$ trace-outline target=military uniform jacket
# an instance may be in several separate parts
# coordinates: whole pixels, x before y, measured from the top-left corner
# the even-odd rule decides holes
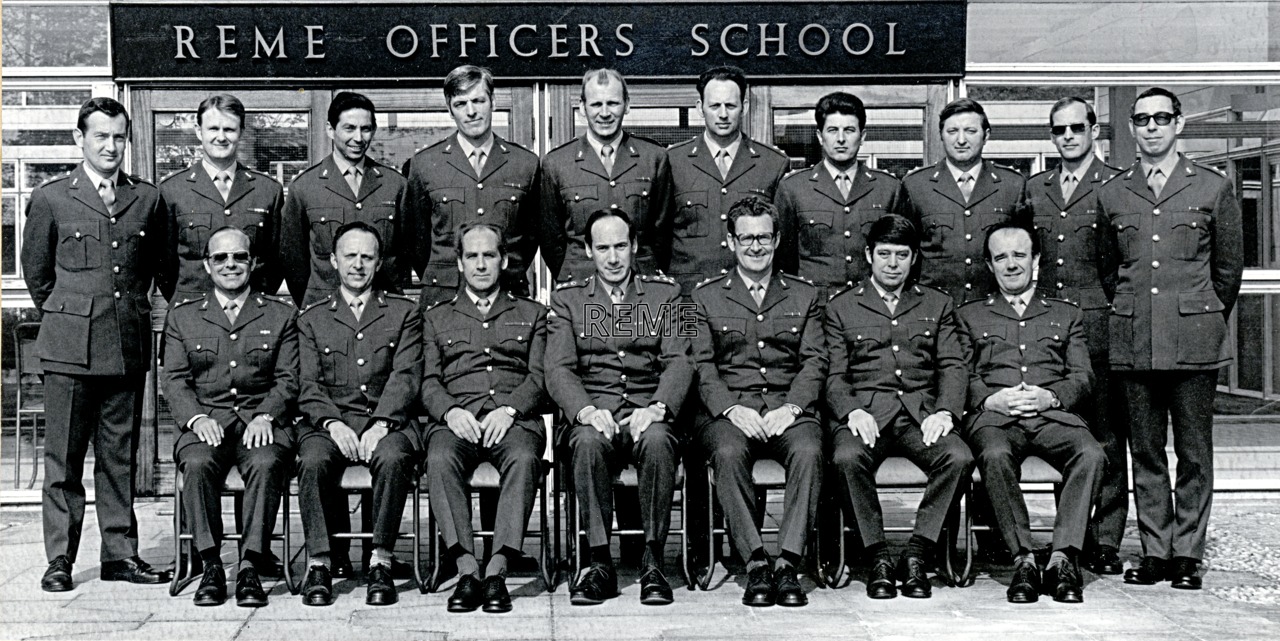
[[[525,273],[535,254],[543,220],[539,210],[539,162],[536,154],[496,136],[479,178],[459,145],[455,134],[416,153],[411,161],[407,192],[408,211],[413,220],[417,240],[415,264],[424,285],[456,288],[460,282],[455,245],[455,234],[462,225],[471,222],[489,223],[503,230],[508,264],[502,275],[502,288],[520,295],[529,289]]]
[[[904,286],[895,310],[891,313],[872,283],[866,281],[853,288],[839,292],[826,304],[824,324],[830,367],[827,383],[827,403],[837,424],[843,424],[853,410],[862,409],[871,415],[880,427],[886,426],[904,409],[917,424],[936,411],[947,410],[957,419],[963,416],[968,375],[953,305],[949,297],[938,290],[916,284]]]
[[[21,255],[25,281],[36,307],[43,310],[37,348],[45,371],[77,375],[121,375],[145,372],[149,367],[151,340],[149,288],[153,280],[164,295],[171,298],[175,281],[165,254],[166,209],[158,188],[120,170],[113,215],[108,211],[82,164],[67,175],[50,180],[33,191],[28,204]]]
[[[888,173],[868,168],[861,162],[850,176],[852,184],[847,198],[843,196],[823,162],[805,170],[790,174],[782,181],[776,197],[782,234],[778,260],[785,270],[795,269],[800,276],[811,280],[819,287],[848,288],[866,277],[865,238],[871,224],[887,213],[896,213],[901,182]]]
[[[416,303],[409,297],[375,291],[358,321],[339,291],[305,310],[299,315],[301,377],[300,410],[313,427],[324,428],[329,420],[341,420],[358,434],[378,419],[390,421],[392,430],[403,428],[414,417],[422,379],[422,318]]]
[[[251,240],[259,265],[251,277],[251,285],[254,291],[274,294],[278,290],[283,277],[281,269],[279,248],[281,228],[281,213],[284,202],[282,187],[267,175],[236,164],[230,194],[225,202],[202,164],[197,163],[162,180],[159,187],[168,207],[168,244],[177,275],[176,299],[197,298],[213,290],[213,282],[203,266],[205,248],[211,233],[225,226],[237,227],[245,232]]]
[[[983,299],[997,288],[983,258],[983,245],[987,228],[1011,219],[1017,215],[1024,200],[1025,180],[1018,172],[984,160],[968,202],[964,198],[946,163],[943,159],[933,167],[923,167],[907,175],[903,181],[904,201],[899,212],[914,221],[921,233],[921,262],[919,282],[942,290],[951,296],[956,305],[975,299]]]
[[[363,161],[363,176],[358,197],[354,195],[331,154],[322,161],[303,172],[291,184],[283,212],[280,248],[285,278],[291,295],[299,305],[316,303],[340,287],[339,277],[329,262],[333,247],[333,234],[345,223],[363,221],[378,230],[381,239],[381,263],[374,288],[400,292],[411,283],[411,256],[413,237],[402,213],[406,180],[394,170],[367,157]]]
[[[726,275],[705,281],[692,293],[697,321],[697,339],[692,346],[702,404],[712,417],[718,417],[735,404],[758,411],[769,411],[789,403],[798,406],[809,416],[816,416],[818,400],[826,374],[826,362],[817,289],[804,281],[777,272],[771,277],[762,302],[758,307],[736,269]]]
[[[562,283],[551,294],[551,308],[548,314],[548,340],[545,369],[547,392],[571,421],[589,404],[616,413],[620,410],[646,407],[656,400],[665,403],[672,417],[678,414],[692,383],[693,367],[689,352],[689,335],[693,330],[692,318],[686,323],[680,310],[680,287],[669,277],[632,275],[623,304],[612,305],[609,294],[595,275],[588,280]]]
[[[482,317],[476,306],[465,293],[424,312],[424,379],[421,391],[422,405],[428,415],[443,427],[445,415],[453,408],[460,407],[479,417],[502,406],[510,406],[525,417],[535,414],[544,402],[543,371],[547,336],[546,307],[531,300],[504,292],[494,298],[487,316]]]
[[[1110,222],[1108,231],[1118,257],[1110,322],[1110,359],[1113,369],[1137,370],[1216,369],[1230,361],[1227,340],[1227,320],[1240,290],[1243,266],[1243,243],[1240,206],[1230,180],[1215,171],[1181,157],[1158,198],[1150,191],[1140,165],[1133,166],[1102,186],[1098,197],[1100,209]]]
[[[165,363],[160,375],[162,387],[176,423],[184,429],[195,415],[207,414],[225,429],[239,423],[246,426],[257,414],[270,414],[276,425],[289,425],[298,394],[299,344],[296,309],[289,299],[251,292],[234,323],[230,322],[211,290],[198,298],[175,304],[167,314],[165,333]]]
[[[1061,186],[1061,168],[1038,173],[1028,181],[1026,206],[1040,237],[1041,251],[1038,275],[1039,286],[1053,297],[1076,303],[1084,310],[1105,309],[1109,306],[1102,283],[1110,257],[1102,241],[1107,233],[1108,222],[1098,209],[1098,189],[1119,172],[1094,156],[1085,174],[1087,178],[1076,186],[1068,202],[1063,200]]]
[[[616,209],[628,213],[637,232],[639,250],[634,263],[638,271],[652,274],[656,269],[654,246],[666,242],[657,235],[656,221],[668,196],[670,173],[665,148],[651,141],[625,133],[617,143],[612,175],[605,171],[600,159],[584,135],[550,151],[542,161],[542,214],[550,236],[543,244],[544,258],[552,272],[561,281],[588,278],[595,274],[595,265],[584,252],[586,221],[592,212],[603,209]]]
[[[676,280],[684,290],[690,291],[703,279],[730,272],[735,265],[734,255],[727,249],[727,212],[733,204],[752,194],[772,201],[779,184],[788,167],[787,157],[779,151],[743,136],[726,178],[722,179],[714,158],[708,151],[702,135],[688,141],[673,146],[666,151],[672,177],[671,194],[658,222],[658,236],[671,246],[659,246],[658,267]]]
[[[1040,414],[1043,418],[1067,425],[1088,427],[1079,414],[1089,400],[1093,374],[1082,326],[1082,313],[1074,304],[1033,295],[1021,318],[1001,293],[996,293],[983,300],[965,304],[958,312],[962,341],[969,364],[968,421],[971,431],[987,425],[1005,426],[1017,422],[1020,418],[982,409],[986,398],[1001,389],[1024,383],[1041,387],[1053,392],[1061,404],[1061,409],[1048,409]]]

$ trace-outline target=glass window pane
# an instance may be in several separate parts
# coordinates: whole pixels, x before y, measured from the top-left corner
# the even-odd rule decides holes
[[[370,157],[399,171],[403,171],[405,163],[420,149],[435,144],[455,131],[456,127],[448,112],[379,112],[379,126],[368,153]],[[509,139],[510,111],[494,111],[492,119],[493,130],[498,136]]]
[[[919,158],[888,158],[878,157],[876,160],[876,168],[889,173],[900,179],[904,177],[909,172],[923,165],[923,160]]]
[[[250,112],[247,116],[246,128],[241,136],[238,157],[240,162],[285,183],[308,166],[309,123],[310,115],[304,112]],[[196,117],[190,113],[155,113],[155,137],[156,176],[164,177],[194,164],[202,157],[201,147],[196,135]]]
[[[1264,346],[1266,342],[1265,332],[1264,303],[1264,295],[1241,295],[1238,300],[1234,314],[1236,319],[1237,360],[1236,365],[1238,388],[1262,393],[1266,366]]]
[[[23,97],[25,92],[12,90],[0,93],[0,104],[7,106],[21,106],[23,103]]]
[[[2,200],[2,226],[0,226],[0,243],[3,253],[0,257],[0,272],[4,275],[16,275],[17,263],[16,220],[17,200],[15,196],[4,196]]]
[[[861,160],[866,161],[870,157],[882,154],[917,156],[923,153],[922,134],[923,108],[880,108],[872,107],[867,109],[867,120],[866,135],[859,154]],[[790,157],[792,168],[808,167],[822,160],[821,146],[817,138],[817,128],[812,107],[774,109],[774,144]],[[891,172],[904,168],[897,159],[890,160],[890,168],[877,167]]]
[[[50,162],[46,163],[25,163],[25,179],[24,184],[26,188],[31,189],[39,186],[51,178],[65,174],[74,170],[79,163],[73,162]]]
[[[2,164],[2,182],[0,182],[0,188],[11,189],[16,186],[16,164],[11,162],[7,162]]]
[[[632,107],[625,118],[624,129],[636,135],[651,139],[664,146],[685,141],[702,134],[704,128],[700,116],[693,109],[674,107]],[[575,109],[574,116],[575,136],[580,136],[586,133],[588,126],[584,115],[580,109]],[[692,121],[689,114],[695,114]]]
[[[5,128],[2,133],[2,145],[43,146],[75,146],[74,138],[69,127],[55,130],[29,129],[18,130]]]
[[[105,3],[101,5],[26,6],[6,6],[2,7],[3,38],[0,42],[5,67],[67,67],[108,66],[108,8]]]
[[[92,93],[88,90],[45,90],[41,91],[26,91],[26,106],[79,106],[90,99]]]

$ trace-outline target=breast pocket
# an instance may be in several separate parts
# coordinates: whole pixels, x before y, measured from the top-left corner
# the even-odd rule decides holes
[[[950,213],[936,213],[934,214],[925,214],[922,219],[923,234],[924,238],[921,245],[921,249],[923,254],[937,258],[946,255],[945,248],[948,240],[955,231],[955,215]]]
[[[497,219],[496,223],[502,225],[513,232],[518,232],[522,235],[527,232],[519,228],[519,223],[517,219],[521,201],[526,197],[526,190],[508,186],[502,186],[496,190],[496,197],[492,207]]]
[[[345,222],[343,208],[328,207],[311,209],[310,215],[312,251],[314,255],[322,257],[328,256],[332,253],[334,232]]]
[[[649,197],[651,185],[649,180],[625,183],[621,186],[624,202],[623,207],[634,220],[638,221],[647,219],[649,209]]]
[[[176,223],[179,229],[179,252],[182,257],[191,260],[198,260],[202,258],[207,242],[212,230],[212,215],[208,213],[191,212],[178,215]]]
[[[395,237],[396,201],[374,201],[367,204],[365,210],[368,221],[378,232],[384,245],[389,249],[395,247]]]
[[[345,386],[350,384],[351,378],[351,368],[355,365],[349,357],[349,348],[346,340],[329,337],[317,337],[319,343],[318,347],[321,364],[321,374],[322,382],[332,386]]]
[[[921,320],[923,321],[914,321],[907,324],[908,333],[913,347],[919,350],[924,350],[931,353],[936,336],[936,323]]]
[[[72,271],[96,268],[102,266],[101,233],[100,221],[78,221],[57,224],[59,241],[56,257],[57,265],[63,269]]]
[[[252,342],[247,342],[246,359],[259,375],[270,377],[274,372],[276,357],[275,340],[266,338],[253,338]]]
[[[194,379],[200,383],[209,383],[216,382],[218,375],[218,358],[220,338],[216,337],[199,337],[184,340],[189,368]]]
[[[429,197],[432,205],[433,237],[441,239],[433,242],[438,245],[442,242],[452,245],[454,227],[462,224],[465,211],[464,189],[450,187],[434,189],[429,192]]]
[[[1171,213],[1172,235],[1171,255],[1175,258],[1185,260],[1192,260],[1200,256],[1208,256],[1209,251],[1211,215],[1197,208],[1191,208],[1186,212],[1175,212]]]
[[[471,332],[467,329],[455,329],[438,333],[435,338],[436,344],[443,357],[445,370],[448,371],[458,366],[459,357],[471,349]]]
[[[1116,217],[1112,223],[1115,227],[1122,262],[1131,263],[1138,259],[1139,255],[1138,247],[1139,219],[1137,214],[1124,214]]]
[[[745,342],[746,334],[746,321],[740,318],[726,317],[710,317],[708,320],[717,354],[734,356],[743,352],[742,348]]]
[[[1038,325],[1035,330],[1036,344],[1040,350],[1057,354],[1065,361],[1065,349],[1067,338],[1066,328],[1047,325]]]
[[[249,238],[254,247],[256,247],[259,239],[259,232],[264,228],[267,210],[260,208],[249,208],[233,216],[233,225],[240,228]]]
[[[799,217],[801,228],[800,234],[801,248],[808,256],[823,257],[833,255],[832,246],[837,240],[833,235],[833,228],[834,212],[816,210],[800,212]]]
[[[370,338],[373,342],[373,348],[372,363],[367,366],[373,367],[371,372],[378,375],[389,374],[394,364],[394,357],[396,353],[399,332],[394,329],[382,332],[375,332]]]
[[[1225,355],[1222,350],[1227,330],[1226,320],[1222,313],[1225,307],[1213,290],[1178,293],[1179,315],[1176,331],[1177,341],[1177,361],[1182,364],[1206,364],[1219,362]]]
[[[675,228],[683,237],[706,237],[710,232],[711,225],[709,219],[707,191],[688,191],[677,194],[676,199],[678,210],[675,222]]]
[[[579,185],[562,188],[560,192],[561,202],[565,203],[566,207],[570,212],[571,218],[570,230],[583,234],[585,230],[585,224],[589,214],[600,208],[597,187],[593,185]]]

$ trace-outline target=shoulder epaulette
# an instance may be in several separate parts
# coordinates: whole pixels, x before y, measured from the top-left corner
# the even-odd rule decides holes
[[[1109,183],[1121,178],[1125,177],[1129,175],[1134,171],[1134,166],[1129,168],[1120,170],[1114,175],[1107,179],[1103,181],[1103,185],[1109,184]]]
[[[322,160],[314,164],[302,171],[298,173],[294,178],[297,179],[311,172],[319,167],[324,164],[324,160]]]
[[[717,281],[721,277],[717,276],[712,276],[714,277],[709,277],[695,284],[694,288],[695,290]]]
[[[686,145],[695,141],[699,138],[695,136],[687,140],[674,143],[668,145],[667,149],[672,149]]]
[[[443,299],[435,301],[427,305],[424,311],[430,311],[447,303],[451,303],[457,300],[456,294],[453,298],[447,300]]]
[[[184,168],[168,174],[161,178],[158,182],[162,184],[170,180],[187,172],[190,168]]]
[[[989,302],[994,302],[994,297],[975,299],[962,303],[959,308],[967,307],[976,303],[981,303],[985,304]]]
[[[1079,307],[1078,303],[1066,299],[1055,297],[1050,297],[1046,296],[1041,299],[1047,302],[1053,302],[1066,304],[1075,307]]]
[[[555,290],[560,290],[577,287],[582,287],[586,285],[588,281],[569,280],[571,281],[567,281],[559,283],[555,286]]]
[[[640,275],[641,282],[649,282],[664,283],[672,285],[677,285],[676,281],[671,277],[658,273],[660,274],[646,275]]]
[[[532,155],[534,153],[527,148],[517,143],[503,139],[495,139],[494,143],[505,151],[508,151],[512,149],[525,152]]]
[[[627,132],[628,139],[633,139],[648,143],[661,148],[666,148],[663,144],[656,140],[645,136],[639,135],[629,132]]]
[[[1002,165],[991,161],[991,166],[994,168],[1021,175],[1021,173],[1016,169],[1010,166]]]
[[[409,295],[389,292],[384,292],[383,296],[388,299],[403,300],[412,303],[416,305],[418,301]]]
[[[944,291],[934,286],[917,283],[913,283],[912,287],[922,290],[929,290],[938,294],[945,296],[950,296]]]
[[[855,288],[860,286],[861,282],[852,285],[845,284],[836,289],[828,292],[828,301],[832,301],[837,297],[854,290]]]
[[[49,178],[39,185],[39,187],[43,187],[50,184],[69,178],[71,175],[71,171],[66,173]]]
[[[559,150],[570,146],[580,141],[580,137],[573,137],[567,141],[551,149],[547,154],[553,153]]]
[[[898,181],[898,177],[888,171],[883,169],[869,167],[864,164],[859,166],[859,168],[865,171],[874,172],[893,179]]]
[[[1030,176],[1030,179],[1036,179],[1056,171],[1055,167],[1054,168],[1046,169],[1039,172],[1035,173]]]
[[[306,306],[301,310],[300,314],[305,314],[312,310],[326,306],[332,300],[333,296],[332,294],[322,299],[314,302]]]
[[[260,294],[258,296],[263,299],[286,305],[289,307],[294,307],[295,305],[291,297],[287,296]]]
[[[905,178],[927,170],[935,168],[935,165],[923,165],[911,170],[902,177]]]
[[[143,184],[155,187],[154,183],[141,177],[135,175],[121,172],[125,180],[126,181],[135,184]]]
[[[208,293],[201,293],[199,296],[191,298],[183,298],[182,300],[171,303],[171,307],[175,309],[193,303],[205,300]]]
[[[791,170],[784,174],[783,179],[784,180],[800,174],[806,173],[815,167],[816,165],[812,167],[802,167]]]
[[[814,287],[814,284],[812,280],[808,278],[794,274],[780,272],[780,275],[795,282],[801,282],[809,285]]]
[[[1211,166],[1192,160],[1190,160],[1191,164],[1192,164],[1196,167],[1210,171],[1219,176],[1225,179],[1227,176],[1224,172],[1220,170],[1215,167]]]

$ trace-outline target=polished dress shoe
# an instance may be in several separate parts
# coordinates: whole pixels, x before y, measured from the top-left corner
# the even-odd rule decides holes
[[[613,567],[602,563],[592,563],[590,567],[575,584],[570,591],[571,605],[597,605],[602,603],[606,600],[618,596],[617,580],[616,573]]]
[[[793,565],[784,565],[775,569],[773,579],[776,589],[776,604],[785,607],[799,607],[807,605],[808,601],[799,581],[796,569]]]
[[[1085,564],[1086,568],[1098,575],[1120,575],[1125,571],[1117,549],[1110,546],[1102,545],[1093,550]]]
[[[267,595],[262,586],[257,570],[252,567],[241,567],[237,572],[235,593],[237,607],[262,607],[267,605],[268,601]]]
[[[224,567],[220,564],[205,564],[201,580],[193,598],[194,605],[204,607],[221,605],[227,600],[226,577]]]
[[[477,576],[470,574],[463,574],[459,578],[454,590],[447,602],[447,611],[455,613],[471,612],[481,607],[484,599],[481,580]]]
[[[370,567],[367,577],[367,585],[366,604],[372,606],[383,606],[395,604],[398,600],[398,594],[392,578],[390,566],[385,564],[375,564]]]
[[[655,564],[646,567],[640,579],[641,590],[640,600],[643,605],[670,605],[673,601],[673,592],[671,587],[660,569]]]
[[[755,607],[766,607],[775,605],[776,599],[776,587],[773,581],[773,573],[767,562],[758,565],[748,572],[746,587],[742,599],[744,605]]]
[[[355,577],[355,571],[353,566],[348,558],[343,557],[334,559],[331,563],[330,573],[332,578],[339,579],[346,579]]]
[[[1124,583],[1140,585],[1152,585],[1168,579],[1168,561],[1152,556],[1144,556],[1138,567],[1128,569],[1124,573]]]
[[[308,569],[302,587],[300,591],[305,605],[312,606],[327,606],[332,604],[332,579],[330,569],[322,565],[311,565]]]
[[[1016,564],[1011,582],[1006,592],[1007,600],[1011,603],[1033,603],[1038,601],[1040,590],[1040,576],[1038,568],[1034,562],[1027,561]]]
[[[1168,576],[1171,581],[1171,587],[1183,590],[1199,590],[1202,586],[1202,580],[1198,573],[1199,561],[1186,557],[1176,557],[1173,561],[1169,570]]]
[[[483,611],[489,613],[506,613],[512,610],[511,599],[505,583],[505,577],[501,575],[485,577],[482,585],[483,599]]]
[[[41,589],[46,592],[63,592],[72,590],[74,586],[71,575],[72,569],[72,561],[65,555],[59,555],[50,562],[41,580]]]
[[[140,558],[136,556],[125,559],[105,562],[101,565],[100,578],[104,581],[125,581],[136,584],[160,584],[169,582],[172,578],[172,572],[168,570],[156,570]]]
[[[898,594],[895,582],[892,559],[888,557],[882,557],[875,560],[867,577],[866,592],[868,597],[874,599],[894,599]]]
[[[1081,575],[1074,561],[1066,560],[1056,565],[1052,565],[1045,570],[1043,576],[1043,588],[1046,595],[1051,595],[1054,601],[1062,603],[1083,603],[1083,583]]]
[[[903,596],[911,598],[931,598],[931,585],[928,578],[927,565],[923,558],[904,556],[899,561],[897,571],[901,586],[900,591]]]

